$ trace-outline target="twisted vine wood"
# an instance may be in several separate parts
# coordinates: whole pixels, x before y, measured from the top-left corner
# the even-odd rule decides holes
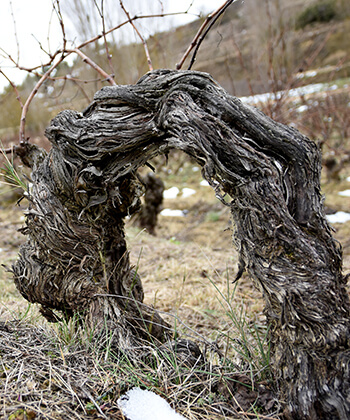
[[[135,171],[150,159],[175,148],[189,154],[202,168],[202,175],[214,189],[217,197],[230,208],[235,228],[234,241],[240,255],[240,274],[245,269],[265,298],[267,320],[270,324],[272,367],[279,385],[286,418],[297,419],[350,419],[349,370],[349,301],[342,272],[342,257],[340,247],[333,238],[325,217],[320,192],[320,154],[316,145],[294,129],[275,122],[257,110],[244,104],[224,91],[208,74],[189,71],[158,70],[147,74],[135,85],[106,87],[97,92],[92,103],[84,112],[64,111],[53,119],[45,134],[53,145],[48,155],[33,146],[28,146],[24,160],[33,167],[30,201],[24,232],[28,237],[13,268],[16,285],[25,298],[42,305],[44,314],[49,318],[53,308],[66,314],[81,313],[90,324],[113,327],[115,341],[122,350],[137,345],[139,339],[150,335],[163,342],[167,334],[167,326],[155,310],[142,305],[143,294],[141,280],[130,265],[124,234],[124,217],[138,211],[143,187]]]

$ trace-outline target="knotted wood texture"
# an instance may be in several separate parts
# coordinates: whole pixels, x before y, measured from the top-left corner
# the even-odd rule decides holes
[[[148,73],[136,85],[106,87],[97,92],[93,102],[83,113],[64,111],[55,118],[47,130],[47,136],[52,143],[52,149],[43,161],[37,160],[33,172],[33,185],[30,195],[31,204],[26,219],[27,243],[21,248],[19,260],[14,267],[16,285],[28,300],[43,304],[44,310],[59,309],[66,313],[83,313],[92,322],[111,325],[115,330],[115,340],[122,349],[132,347],[139,338],[151,334],[161,341],[166,333],[166,326],[157,313],[141,305],[143,296],[141,281],[131,268],[125,243],[123,218],[137,211],[143,190],[135,171],[154,156],[166,153],[172,148],[180,149],[194,158],[202,168],[203,177],[208,181],[224,204],[230,206],[235,229],[234,240],[240,254],[240,273],[245,269],[265,298],[267,319],[270,324],[272,365],[279,385],[287,419],[344,419],[350,417],[349,372],[349,301],[342,272],[341,249],[333,239],[323,211],[320,190],[320,154],[315,144],[292,128],[279,124],[225,92],[209,75],[197,72],[160,70]]]

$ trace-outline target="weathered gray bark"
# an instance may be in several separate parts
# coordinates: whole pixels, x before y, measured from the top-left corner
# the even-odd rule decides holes
[[[320,193],[320,154],[315,144],[292,128],[276,123],[257,110],[244,105],[237,99],[229,95],[205,73],[162,70],[148,73],[134,86],[106,87],[96,93],[93,103],[82,113],[66,110],[55,118],[46,132],[53,148],[46,158],[34,169],[30,208],[27,215],[28,242],[22,248],[14,270],[17,287],[28,300],[41,303],[44,307],[69,312],[86,312],[88,318],[108,322],[118,326],[119,342],[129,345],[148,328],[149,332],[161,340],[166,330],[159,316],[134,302],[142,300],[141,282],[137,276],[132,275],[124,237],[123,218],[137,209],[141,190],[135,171],[153,157],[174,148],[180,149],[192,156],[202,167],[202,175],[212,185],[219,200],[226,194],[231,197],[230,206],[235,228],[234,239],[240,254],[242,272],[244,267],[265,298],[267,319],[271,326],[271,343],[272,365],[279,384],[287,418],[300,419],[344,419],[350,417],[349,370],[349,301],[342,272],[341,249],[333,239],[324,215]],[[139,321],[140,311],[146,322]]]

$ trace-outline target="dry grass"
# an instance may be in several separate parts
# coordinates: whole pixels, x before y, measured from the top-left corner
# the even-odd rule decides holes
[[[106,414],[115,418],[123,418],[110,400],[104,404],[104,396],[108,394],[114,386],[99,359],[92,356],[87,347],[72,341],[70,346],[63,342],[61,337],[55,335],[53,331],[39,326],[35,326],[17,321],[0,323],[0,343],[1,365],[0,370],[1,396],[2,403],[0,411],[3,417],[11,420],[28,418],[65,419],[97,418],[95,412],[102,412],[102,405]]]
[[[239,369],[231,363],[219,364],[215,349],[207,348],[206,361],[202,359],[191,365],[185,365],[172,351],[162,352],[151,347],[139,357],[137,364],[126,356],[115,353],[115,349],[109,348],[107,342],[96,348],[94,342],[89,341],[85,331],[77,331],[71,336],[65,335],[69,332],[41,326],[35,326],[19,321],[0,322],[0,343],[1,365],[0,369],[1,399],[0,413],[4,417],[12,420],[24,418],[65,419],[123,418],[118,409],[116,402],[121,393],[135,386],[150,389],[167,399],[177,410],[190,419],[204,419],[233,418],[242,419],[255,418],[254,411],[244,412],[253,404],[269,406],[274,403],[273,396],[267,383],[255,384],[252,390],[251,371],[249,367]]]

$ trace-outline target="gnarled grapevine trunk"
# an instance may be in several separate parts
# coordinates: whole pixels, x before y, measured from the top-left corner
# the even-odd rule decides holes
[[[64,111],[55,118],[46,132],[53,148],[42,162],[37,162],[33,172],[33,184],[26,224],[27,242],[20,251],[20,257],[14,268],[16,285],[28,300],[41,303],[46,310],[57,309],[67,313],[85,313],[88,319],[103,322],[107,321],[117,327],[119,346],[130,346],[136,338],[150,333],[162,341],[167,327],[156,313],[142,306],[142,287],[140,279],[130,266],[124,235],[123,219],[137,210],[142,189],[135,171],[150,159],[173,148],[180,149],[193,157],[202,168],[203,177],[210,183],[219,199],[230,206],[235,228],[234,239],[240,254],[240,272],[245,268],[265,298],[267,319],[270,324],[272,365],[279,384],[287,418],[302,419],[344,419],[350,417],[349,372],[349,301],[342,272],[341,250],[334,240],[324,216],[320,191],[320,155],[316,145],[292,128],[276,123],[257,110],[242,104],[238,99],[229,95],[205,73],[161,70],[148,73],[136,85],[105,87],[96,94],[93,102],[83,113]],[[227,194],[232,200],[222,200]]]

